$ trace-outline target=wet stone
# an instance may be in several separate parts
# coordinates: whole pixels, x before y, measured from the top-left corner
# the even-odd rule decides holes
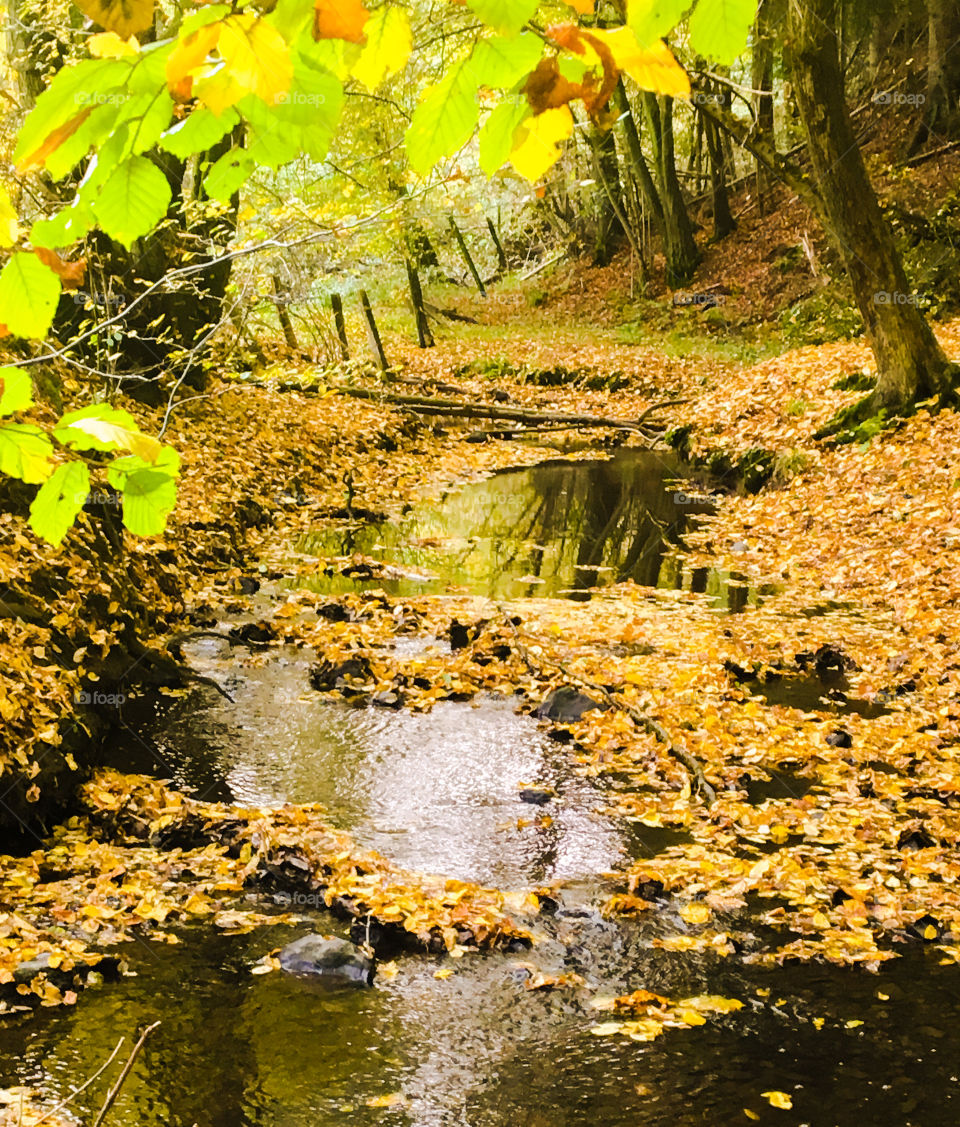
[[[579,721],[587,712],[594,710],[606,711],[611,707],[606,701],[599,701],[590,696],[579,691],[571,686],[561,686],[547,697],[535,711],[534,715],[539,718],[567,723]]]
[[[323,979],[328,985],[365,987],[372,985],[375,972],[375,963],[352,943],[340,938],[312,934],[303,937],[286,946],[279,954],[280,965],[284,971],[297,976]]]

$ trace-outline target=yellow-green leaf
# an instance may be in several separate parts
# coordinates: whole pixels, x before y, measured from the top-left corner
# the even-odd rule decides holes
[[[224,60],[226,74],[245,91],[254,93],[266,103],[273,104],[289,90],[293,74],[293,68],[288,47],[281,34],[263,19],[246,13],[228,17],[221,25],[218,44],[219,51]]]
[[[352,72],[354,77],[370,90],[375,90],[387,77],[399,73],[404,67],[412,49],[412,34],[406,10],[396,6],[383,6],[370,16],[366,24],[366,44]]]
[[[549,109],[526,121],[520,128],[517,135],[521,138],[519,145],[511,153],[510,159],[516,172],[531,182],[536,182],[559,160],[561,153],[560,147],[571,134],[574,124],[572,114],[567,105],[553,109]]]

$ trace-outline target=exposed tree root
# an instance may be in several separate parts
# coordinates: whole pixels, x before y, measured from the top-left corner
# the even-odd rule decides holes
[[[543,674],[542,666],[552,667],[567,679],[576,683],[591,693],[599,696],[612,707],[629,715],[636,725],[654,736],[664,747],[668,755],[677,760],[690,774],[695,788],[709,806],[716,802],[716,792],[705,776],[703,767],[693,755],[674,744],[666,730],[653,718],[626,702],[619,694],[612,692],[602,685],[571,671],[560,662],[539,655],[534,658],[521,639],[519,631],[510,617],[506,615],[506,620],[513,633],[518,651],[523,661],[534,674]]]

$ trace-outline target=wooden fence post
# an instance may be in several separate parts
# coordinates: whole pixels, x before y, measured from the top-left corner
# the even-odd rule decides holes
[[[370,347],[382,371],[389,371],[390,366],[387,360],[369,299],[365,289],[360,289],[359,295],[365,319],[367,324]]]
[[[405,262],[411,297],[415,315],[419,345],[421,349],[434,347],[435,343],[427,318],[424,306],[422,289],[418,271],[408,258]]]
[[[507,273],[508,265],[507,258],[495,225],[491,219],[487,217],[486,222],[497,252],[499,268],[501,274]]]
[[[339,341],[342,360],[345,362],[350,360],[348,341],[343,310],[342,299],[338,293],[331,293],[330,302],[333,314],[337,336]]]
[[[460,230],[453,216],[449,216],[448,221],[456,239],[463,257],[472,275],[478,289],[482,296],[486,297],[487,295],[484,284]]]

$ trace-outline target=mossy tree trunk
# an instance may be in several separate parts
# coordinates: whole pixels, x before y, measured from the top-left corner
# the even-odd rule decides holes
[[[658,181],[658,189],[663,208],[663,241],[668,285],[675,287],[686,285],[690,280],[701,258],[694,236],[693,228],[682,193],[675,163],[673,120],[673,99],[644,92],[644,108]]]
[[[866,171],[846,107],[836,30],[840,0],[789,0],[785,52],[808,145],[810,161],[821,197],[820,217],[829,236],[842,256],[877,364],[879,381],[867,409],[898,412],[919,399],[939,394],[946,399],[951,387],[954,371],[911,294],[900,255]]]

